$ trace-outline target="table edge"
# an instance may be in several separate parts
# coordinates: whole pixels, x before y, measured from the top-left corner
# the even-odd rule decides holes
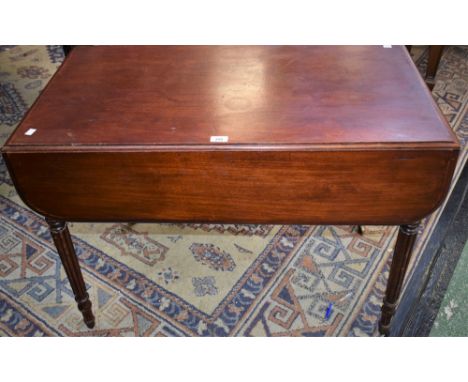
[[[460,144],[455,141],[444,141],[436,142],[435,142],[369,143],[311,144],[217,144],[203,145],[199,144],[173,145],[82,145],[68,146],[52,145],[48,146],[42,145],[17,145],[5,144],[0,150],[1,153],[36,153],[61,152],[65,153],[96,152],[170,152],[182,151],[184,152],[217,151],[289,151],[293,152],[298,151],[375,151],[398,150],[460,150]]]

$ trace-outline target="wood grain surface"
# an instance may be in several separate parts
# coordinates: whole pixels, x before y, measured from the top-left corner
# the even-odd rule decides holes
[[[442,202],[448,189],[458,153],[458,144],[403,47],[384,48],[380,46],[355,47],[271,46],[190,46],[104,47],[78,47],[73,50],[3,149],[9,170],[19,194],[31,208],[50,218],[75,221],[192,221],[253,223],[362,224],[398,224],[411,223],[429,214]],[[228,136],[227,143],[211,143],[210,136]],[[37,129],[32,135],[24,134],[28,129]]]
[[[381,224],[397,224],[415,221],[432,212],[442,201],[445,196],[456,161],[457,150],[376,150],[372,151],[259,151],[213,151],[157,152],[7,153],[6,158],[18,192],[29,206],[44,215],[59,219],[75,221],[85,220],[94,221],[204,221],[208,222],[340,224],[350,223]]]
[[[394,46],[389,49],[378,46],[91,46],[80,46],[72,51],[10,140],[9,145],[56,145],[73,147],[85,145],[209,145],[211,136],[229,136],[228,145],[328,144],[433,142],[451,142],[455,139],[431,97],[404,47]],[[23,134],[30,128],[37,129],[32,136]]]

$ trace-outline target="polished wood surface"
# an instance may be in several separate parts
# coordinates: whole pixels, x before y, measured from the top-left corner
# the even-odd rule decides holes
[[[191,221],[239,223],[336,224],[401,224],[380,324],[381,333],[388,334],[416,235],[416,222],[429,214],[441,204],[448,191],[458,155],[459,145],[403,47],[239,47],[186,47],[78,47],[73,49],[61,67],[2,150],[14,184],[24,202],[48,219],[53,237],[86,324],[91,328],[94,324],[91,306],[65,221]],[[228,142],[212,143],[211,136],[227,136]]]
[[[435,79],[439,65],[442,55],[444,46],[440,45],[433,45],[429,47],[429,54],[426,72],[425,80],[428,87],[432,90],[435,84]]]
[[[443,119],[403,47],[323,47],[180,46],[176,47],[76,47],[3,149],[19,194],[30,207],[44,215],[63,220],[122,220],[342,224],[346,223],[387,224],[411,223],[424,217],[436,208],[445,196],[457,157],[458,143]],[[212,135],[229,137],[227,143],[210,143]],[[33,135],[24,135],[28,129],[36,129]],[[363,200],[373,201],[363,206]]]
[[[210,136],[229,136],[228,145],[327,144],[432,142],[452,142],[454,138],[422,81],[404,47],[394,46],[389,49],[377,46],[150,46],[103,46],[74,48],[10,141],[8,145],[59,145],[71,150],[83,145],[210,145]],[[33,136],[23,135],[30,127],[37,130]]]
[[[58,219],[76,221],[181,221],[298,224],[394,224],[409,223],[425,217],[441,203],[446,194],[457,157],[457,151],[453,149],[395,149],[378,150],[318,151],[194,151],[142,152],[121,151],[115,152],[7,152],[6,158],[18,192],[29,206],[43,215]]]

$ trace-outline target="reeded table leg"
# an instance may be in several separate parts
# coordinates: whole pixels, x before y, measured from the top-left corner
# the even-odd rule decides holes
[[[437,71],[441,58],[443,50],[443,46],[438,45],[434,45],[429,47],[429,55],[427,68],[426,73],[425,81],[428,86],[431,91],[435,84],[435,78]]]
[[[417,234],[419,223],[400,226],[391,266],[386,292],[382,308],[382,313],[379,325],[380,334],[389,335],[390,331],[390,324],[397,305],[401,290],[413,247]]]
[[[68,228],[65,222],[53,220],[48,218],[45,219],[49,225],[52,237],[75,296],[75,299],[78,304],[78,308],[82,313],[85,324],[89,328],[93,328],[95,325],[95,319],[92,310],[91,305],[79,264],[73,245]]]

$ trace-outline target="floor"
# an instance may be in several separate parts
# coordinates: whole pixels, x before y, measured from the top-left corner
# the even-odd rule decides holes
[[[453,275],[433,327],[429,336],[468,336],[468,241],[467,241]]]

